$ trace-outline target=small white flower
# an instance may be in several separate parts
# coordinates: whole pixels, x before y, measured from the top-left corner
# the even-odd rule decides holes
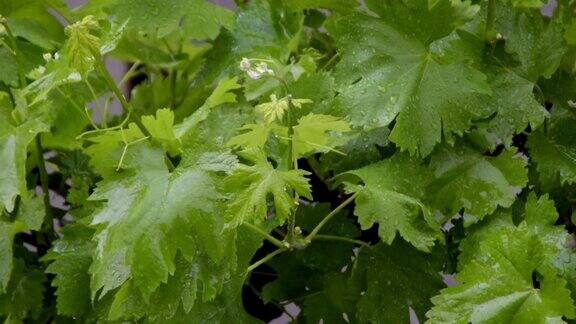
[[[268,68],[267,64],[265,62],[261,62],[256,65],[255,70],[261,74],[265,74],[274,75],[274,71],[272,69]]]
[[[60,59],[60,55],[57,51],[57,53],[55,53],[53,57],[54,57],[54,60],[59,60]]]
[[[36,69],[39,74],[44,74],[46,72],[46,68],[43,66],[38,66]]]
[[[240,69],[243,71],[247,71],[251,69],[251,64],[250,60],[246,58],[242,58],[241,62],[240,63]]]
[[[81,74],[77,72],[73,72],[69,74],[68,79],[69,81],[73,82],[77,82],[82,80]]]
[[[51,61],[53,58],[52,54],[50,53],[44,53],[43,55],[43,59],[47,62]]]
[[[262,73],[259,72],[254,70],[249,70],[247,71],[246,71],[248,75],[251,79],[257,80],[261,78]]]

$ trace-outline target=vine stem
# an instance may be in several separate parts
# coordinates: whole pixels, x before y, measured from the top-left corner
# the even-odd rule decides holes
[[[35,139],[36,148],[37,154],[37,162],[39,170],[41,184],[43,193],[43,197],[45,212],[47,219],[47,223],[51,224],[53,218],[49,192],[49,178],[46,169],[46,167],[43,155],[43,148],[41,142],[40,134],[38,134]]]
[[[259,227],[255,225],[248,223],[244,223],[242,224],[253,231],[258,233],[261,235],[276,246],[282,249],[283,249],[290,247],[286,245],[289,243],[283,242],[281,241],[271,235],[270,234]]]
[[[273,252],[272,252],[253,264],[248,267],[247,269],[247,273],[248,273],[259,267],[261,265],[269,261],[275,257],[276,256],[288,250],[285,248],[280,248]]]
[[[104,80],[110,89],[118,99],[123,109],[128,113],[132,113],[132,108],[130,104],[129,104],[119,88],[108,70],[105,65],[101,56],[98,56],[96,59],[98,68],[103,76]]]
[[[347,199],[334,209],[328,214],[322,220],[312,231],[306,238],[306,242],[310,242],[315,238],[318,236],[318,232],[339,212],[353,201],[358,196],[359,192],[355,192],[354,194],[347,198]]]
[[[316,235],[315,239],[320,240],[326,240],[339,241],[346,242],[354,244],[357,244],[366,247],[371,247],[369,243],[359,240],[352,239],[350,238],[332,235],[323,235],[319,234],[317,235]]]
[[[498,0],[488,0],[487,17],[485,29],[485,40],[489,42],[491,42],[494,35],[493,34],[496,16],[496,1]]]

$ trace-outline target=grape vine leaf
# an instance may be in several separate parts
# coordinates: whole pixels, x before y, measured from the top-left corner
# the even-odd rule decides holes
[[[298,124],[293,127],[294,133],[292,138],[293,144],[293,154],[294,158],[302,157],[311,152],[326,152],[331,150],[335,145],[335,139],[331,136],[331,133],[350,131],[350,127],[346,121],[341,118],[332,116],[311,113],[298,119]]]
[[[576,132],[572,126],[576,120],[569,109],[574,109],[563,105],[555,105],[551,111],[551,117],[548,121],[546,127],[542,127],[530,134],[528,142],[529,153],[535,165],[539,175],[539,179],[547,189],[553,187],[558,183],[563,185],[576,183],[576,146],[574,145],[576,138]]]
[[[273,197],[275,210],[279,222],[283,223],[286,218],[295,207],[294,197],[290,195],[290,190],[294,190],[299,196],[312,199],[310,185],[305,177],[309,173],[301,169],[284,171],[274,168],[271,163],[267,161],[266,155],[259,149],[249,149],[238,153],[254,165],[241,165],[229,176],[224,180],[227,191],[233,193],[232,199],[228,206],[228,218],[231,225],[237,226],[244,222],[259,222],[265,219],[267,212],[267,197],[270,193]]]
[[[65,31],[68,38],[65,45],[66,51],[66,58],[70,65],[70,67],[79,72],[82,76],[86,76],[88,72],[94,68],[94,62],[96,61],[96,57],[100,55],[100,49],[101,43],[100,38],[91,33],[99,28],[99,24],[95,17],[91,16],[87,16],[80,21],[68,26]]]
[[[14,36],[22,38],[46,50],[54,50],[60,47],[64,39],[63,27],[56,17],[49,12],[49,8],[45,1],[34,0],[30,1],[18,1],[2,0],[0,3],[0,14],[8,20],[6,21]]]
[[[18,259],[15,263],[13,272],[6,293],[0,295],[0,315],[5,316],[5,323],[22,323],[24,319],[37,319],[42,312],[44,289],[44,282],[46,278],[43,272],[39,269],[33,266],[25,264],[24,260]]]
[[[495,157],[486,157],[463,144],[452,148],[445,145],[438,148],[432,156],[430,165],[434,172],[435,179],[428,188],[428,202],[448,218],[452,216],[464,208],[464,220],[466,226],[475,222],[492,213],[499,206],[507,207],[511,206],[516,197],[515,191],[524,187],[528,180],[525,160],[518,156],[514,156],[515,152],[511,150],[505,151]]]
[[[93,214],[91,224],[98,229],[95,239],[98,243],[94,261],[90,267],[92,296],[95,297],[100,290],[100,297],[112,290],[127,284],[134,285],[146,299],[175,271],[175,256],[180,251],[189,262],[195,262],[193,257],[198,251],[204,251],[215,261],[222,257],[222,251],[214,241],[218,237],[220,241],[224,235],[217,226],[218,218],[213,216],[219,212],[216,201],[221,198],[215,187],[214,179],[206,172],[196,167],[179,167],[170,173],[166,167],[162,150],[151,148],[148,144],[141,142],[128,149],[125,160],[126,170],[118,174],[111,174],[98,184],[90,199],[94,201],[106,201],[105,206]],[[189,191],[191,185],[203,190]]]
[[[156,112],[156,116],[142,116],[142,123],[149,133],[152,139],[160,143],[166,152],[167,152],[172,156],[178,156],[181,152],[181,143],[174,133],[174,114],[171,110],[166,108],[167,109],[158,109]]]
[[[170,1],[162,0],[114,0],[108,7],[108,11],[114,14],[115,18],[118,22],[123,22],[127,21],[129,27],[137,29],[140,33],[163,37],[178,29],[183,20],[182,27],[184,34],[191,38],[200,39],[213,39],[219,34],[221,26],[231,30],[234,26],[234,13],[228,9],[203,0],[195,0],[191,1],[183,0]]]
[[[94,233],[94,230],[84,225],[78,224],[64,226],[62,233],[63,235],[59,240],[54,243],[52,249],[41,259],[44,261],[52,261],[46,269],[46,273],[55,275],[52,285],[56,287],[57,305],[58,314],[76,317],[81,316],[91,309],[90,290],[90,281],[89,268],[91,264],[96,245],[91,239]]]
[[[557,70],[566,51],[563,27],[559,20],[554,18],[549,21],[541,15],[538,10],[516,10],[508,5],[498,2],[497,7],[495,29],[500,33],[506,41],[505,46],[508,52],[515,54],[520,63],[520,65],[512,69],[521,76],[531,81],[537,81],[539,77],[550,78],[555,71]]]
[[[21,195],[23,199],[27,199],[28,195],[26,180],[26,174],[27,148],[34,139],[36,135],[42,132],[48,131],[48,126],[38,118],[32,118],[19,124],[14,123],[10,112],[11,108],[6,106],[7,102],[2,99],[0,111],[0,170],[2,170],[0,177],[0,204],[10,212],[14,209],[14,203],[17,195]]]
[[[456,10],[448,0],[438,2],[433,8],[429,9],[427,0],[412,1],[368,1],[367,6],[381,18],[354,15],[342,18],[335,23],[332,31],[342,52],[342,58],[336,69],[335,76],[340,94],[337,98],[334,110],[349,117],[352,125],[372,128],[386,126],[396,120],[389,139],[414,155],[427,156],[443,136],[451,138],[453,134],[461,134],[471,126],[473,120],[487,117],[491,113],[484,107],[480,110],[467,104],[476,94],[490,94],[491,90],[486,82],[486,76],[468,64],[441,59],[439,54],[429,51],[434,42],[448,35],[459,20]]]
[[[187,117],[180,123],[174,127],[174,132],[178,138],[180,138],[207,118],[213,108],[224,103],[235,103],[237,100],[236,95],[231,91],[233,91],[242,87],[237,83],[238,79],[236,76],[232,78],[224,78],[220,80],[210,96],[206,100],[204,104],[193,113]]]
[[[4,218],[0,219],[0,237],[3,237],[0,241],[0,293],[5,292],[14,271],[13,241],[16,234],[32,230],[36,231],[40,229],[45,217],[43,201],[41,197],[30,195],[31,198],[21,201],[18,208],[15,212],[14,220],[10,221]]]
[[[358,195],[355,200],[356,204],[354,212],[359,218],[360,225],[364,229],[368,229],[375,223],[379,224],[378,232],[381,239],[388,244],[392,244],[398,232],[402,237],[420,250],[427,251],[434,245],[435,241],[442,238],[440,226],[435,220],[432,208],[423,202],[426,188],[433,179],[432,173],[415,159],[403,153],[398,153],[391,158],[362,168],[344,173],[339,177],[344,180],[351,176],[356,176],[362,181],[364,185],[356,185],[349,181],[346,187],[349,192],[354,192]]]
[[[353,280],[361,282],[366,292],[359,299],[357,307],[357,317],[364,322],[381,323],[410,323],[409,308],[413,309],[417,315],[423,316],[431,306],[430,298],[435,295],[445,286],[440,275],[443,263],[443,256],[437,249],[430,254],[419,251],[401,239],[396,239],[391,245],[383,244],[378,244],[369,249],[362,249],[359,253],[358,260],[353,271]]]
[[[480,244],[480,253],[458,273],[457,278],[460,285],[444,289],[439,295],[432,298],[434,306],[427,314],[429,323],[463,322],[491,322],[524,323],[532,321],[561,321],[561,317],[574,318],[573,302],[565,280],[559,277],[555,269],[546,264],[547,252],[543,247],[537,236],[530,232],[524,224],[517,228],[502,230],[486,237]]]
[[[572,237],[561,225],[555,225],[559,217],[553,201],[545,195],[538,198],[535,193],[531,191],[522,210],[522,221],[520,225],[526,230],[537,236],[544,252],[547,264],[556,269],[558,273],[568,280],[568,286],[574,290],[573,280],[576,276],[575,266],[576,260],[576,253],[570,245]],[[500,210],[469,229],[460,246],[461,253],[458,260],[458,265],[460,269],[480,255],[480,244],[488,237],[504,229],[513,229],[517,227],[512,220],[514,216],[510,210]]]

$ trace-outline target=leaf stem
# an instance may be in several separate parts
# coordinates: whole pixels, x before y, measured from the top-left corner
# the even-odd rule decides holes
[[[119,88],[108,70],[105,65],[101,56],[96,58],[97,63],[96,63],[99,70],[110,90],[112,91],[119,101],[122,107],[126,112],[131,113],[132,109],[131,105],[129,104]]]
[[[316,235],[315,239],[322,240],[329,240],[346,242],[354,244],[356,244],[367,247],[371,247],[369,243],[359,240],[352,239],[350,238],[332,235],[323,235],[320,234]]]
[[[496,1],[498,0],[488,0],[487,16],[485,28],[485,40],[491,43],[493,39],[494,35],[494,28],[496,16]]]
[[[347,199],[334,209],[328,214],[322,220],[312,231],[306,238],[306,242],[311,242],[318,234],[318,233],[330,220],[332,218],[339,212],[353,201],[358,196],[359,192],[355,192],[354,194],[347,198]]]
[[[51,224],[53,218],[49,190],[49,178],[46,169],[43,153],[43,147],[42,147],[40,134],[38,134],[35,139],[35,146],[36,144],[37,157],[36,155],[39,172],[41,185],[43,193],[43,197],[45,212],[47,219],[46,223]]]
[[[276,246],[282,249],[288,248],[289,246],[287,242],[283,242],[274,237],[264,230],[257,226],[249,223],[243,223],[243,225],[244,225],[253,231],[258,233],[261,235]]]
[[[272,252],[253,264],[248,267],[246,272],[248,273],[274,258],[276,256],[288,250],[285,248],[280,248],[273,252]]]

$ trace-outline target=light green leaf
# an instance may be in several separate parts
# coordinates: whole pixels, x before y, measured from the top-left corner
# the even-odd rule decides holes
[[[142,116],[142,123],[149,133],[153,140],[159,142],[166,151],[172,156],[178,156],[181,152],[181,143],[174,133],[174,112],[167,108],[165,109],[160,109],[156,111],[156,117],[152,116]]]
[[[362,229],[369,229],[375,223],[379,224],[378,232],[381,239],[388,244],[392,244],[398,232],[402,237],[420,250],[429,251],[436,241],[442,237],[440,226],[436,221],[430,207],[423,202],[425,191],[432,178],[431,172],[418,161],[401,152],[389,159],[355,170],[344,173],[341,177],[358,176],[364,185],[347,185],[347,190],[358,193],[354,212],[359,218]]]
[[[100,291],[100,297],[106,295],[109,291],[123,286],[129,281],[139,290],[146,300],[175,270],[175,257],[179,250],[188,262],[194,262],[194,255],[203,251],[216,263],[222,256],[222,249],[213,242],[224,235],[219,225],[217,202],[221,197],[216,191],[214,179],[206,172],[194,167],[179,167],[171,173],[167,170],[162,151],[151,147],[143,142],[132,146],[126,156],[126,164],[130,168],[119,174],[109,176],[99,183],[90,199],[96,201],[106,201],[104,208],[94,213],[92,217],[92,225],[98,229],[95,239],[98,244],[95,258],[90,270],[92,276],[91,287],[93,298]],[[190,190],[190,188],[202,188],[202,190]]]
[[[177,138],[180,138],[198,125],[198,124],[206,119],[214,107],[227,103],[236,103],[236,95],[230,91],[233,91],[242,87],[237,83],[238,77],[234,77],[232,78],[225,78],[220,81],[210,96],[206,100],[204,104],[193,113],[187,117],[179,124],[173,127]]]
[[[241,147],[246,148],[253,147],[263,149],[267,140],[272,127],[264,124],[247,124],[238,129],[242,133],[235,136],[228,141],[226,145],[233,147]]]
[[[13,122],[9,112],[12,108],[3,106],[0,110],[0,171],[0,205],[12,212],[16,196],[21,195],[23,199],[27,199],[28,194],[26,182],[26,164],[28,153],[27,148],[34,139],[37,134],[48,130],[48,127],[38,119],[32,119],[18,125]],[[6,104],[3,101],[0,105]]]
[[[338,117],[316,114],[311,113],[299,119],[297,125],[293,127],[294,133],[292,138],[293,144],[293,157],[296,159],[304,156],[312,151],[319,152],[326,152],[331,151],[334,144],[334,140],[330,135],[331,132],[346,132],[350,130],[348,123],[344,120]]]
[[[224,181],[227,191],[233,193],[232,199],[228,206],[228,220],[234,227],[246,222],[254,223],[263,221],[268,213],[267,196],[272,194],[277,219],[279,223],[283,223],[288,215],[294,210],[296,203],[290,193],[291,189],[301,196],[312,200],[310,185],[305,177],[309,173],[303,170],[292,170],[286,171],[275,169],[267,160],[263,152],[259,150],[254,149],[241,152],[241,156],[254,164],[252,165],[241,165]]]
[[[312,101],[308,99],[294,99],[289,97],[285,97],[278,99],[274,93],[270,97],[270,101],[265,103],[260,104],[255,107],[256,111],[263,116],[264,121],[266,125],[270,125],[274,122],[281,122],[285,113],[290,109],[290,103],[295,108],[301,108],[303,104],[312,103]]]
[[[80,21],[68,26],[65,31],[68,38],[65,45],[66,51],[66,57],[71,67],[77,71],[83,76],[93,69],[95,60],[100,56],[100,39],[90,32],[99,28],[99,24],[95,17],[91,16],[87,16]]]

